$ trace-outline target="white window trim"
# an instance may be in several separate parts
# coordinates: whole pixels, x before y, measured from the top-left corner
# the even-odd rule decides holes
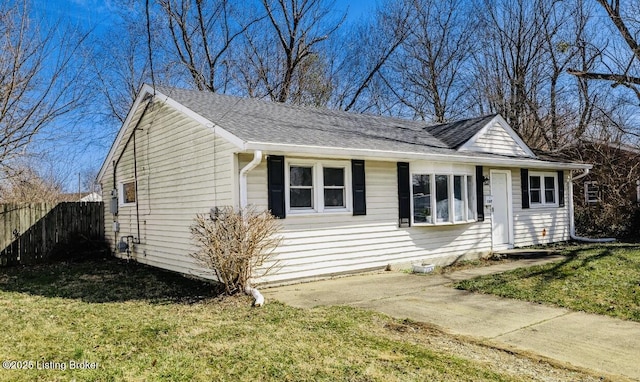
[[[134,183],[134,187],[136,187],[135,182],[135,178],[130,178],[132,179],[129,179],[118,182],[118,198],[119,206],[124,207],[131,206],[135,206],[138,200],[137,189],[136,190],[136,201],[127,203],[125,201],[124,185],[128,183]]]
[[[474,223],[477,221],[477,212],[475,206],[476,201],[475,190],[476,179],[474,174],[462,172],[432,171],[412,171],[410,175],[410,187],[411,195],[410,199],[411,223],[412,226],[439,226],[454,225]],[[414,222],[414,215],[413,175],[428,175],[430,178],[430,205],[437,206],[436,199],[436,192],[435,175],[444,175],[448,177],[448,195],[449,221],[437,222],[437,211],[432,207],[432,222]],[[455,214],[454,180],[454,176],[462,176],[462,195],[465,199],[465,207],[463,211],[467,219],[456,221]],[[467,200],[469,195],[466,178],[471,176],[473,189],[471,195],[471,200]],[[467,216],[469,211],[471,211],[471,217]]]
[[[320,160],[298,159],[292,159],[285,159],[285,196],[286,212],[288,216],[310,215],[317,214],[345,214],[352,213],[352,192],[351,169],[351,161]],[[312,167],[313,192],[312,194],[313,200],[311,209],[293,208],[290,207],[290,170],[291,166],[295,166]],[[344,168],[344,188],[345,196],[344,194],[345,207],[324,207],[324,188],[323,167],[334,168]]]
[[[530,208],[548,208],[559,207],[559,198],[558,177],[557,173],[553,172],[544,172],[530,171],[528,175],[529,177],[529,202]],[[535,177],[536,176],[541,177],[540,181],[541,203],[535,203],[531,201],[531,177]],[[554,180],[554,203],[546,203],[545,186],[544,177],[552,177]]]

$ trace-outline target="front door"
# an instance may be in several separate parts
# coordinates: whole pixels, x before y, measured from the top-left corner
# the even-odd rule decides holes
[[[511,239],[512,235],[511,212],[511,195],[510,188],[511,184],[510,173],[507,171],[502,171],[492,170],[490,174],[491,183],[492,205],[492,244],[493,250],[499,250],[512,247],[512,243]]]

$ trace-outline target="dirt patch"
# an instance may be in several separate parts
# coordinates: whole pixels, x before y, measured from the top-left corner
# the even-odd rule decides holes
[[[554,382],[563,381],[583,381],[587,382],[604,381],[626,381],[626,379],[613,378],[601,375],[595,375],[586,370],[582,370],[534,355],[507,349],[501,349],[474,339],[461,336],[456,336],[445,332],[432,324],[416,322],[407,319],[385,323],[384,327],[400,340],[412,342],[465,359],[490,365],[492,371],[511,375],[526,381]]]

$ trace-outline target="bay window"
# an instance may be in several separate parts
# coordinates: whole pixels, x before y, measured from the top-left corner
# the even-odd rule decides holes
[[[467,174],[442,174],[436,173],[422,174],[412,174],[413,223],[418,225],[423,224],[440,224],[463,223],[475,221],[476,217],[475,207],[475,187],[474,176]]]

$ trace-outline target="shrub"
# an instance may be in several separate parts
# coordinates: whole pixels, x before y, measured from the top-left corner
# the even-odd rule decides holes
[[[627,240],[638,240],[640,236],[638,229],[640,226],[640,209],[634,203],[628,202],[622,205],[610,204],[602,202],[595,205],[577,205],[575,211],[575,219],[576,229],[578,236],[595,237],[610,237]]]
[[[277,264],[273,261],[269,266],[265,266],[272,256],[281,239],[277,234],[280,228],[276,218],[267,211],[258,211],[252,207],[236,210],[230,206],[213,209],[209,215],[203,214],[197,215],[191,228],[192,237],[199,247],[198,251],[190,255],[198,264],[217,278],[224,285],[226,294],[234,294],[245,290],[250,287],[250,279],[266,276]]]

